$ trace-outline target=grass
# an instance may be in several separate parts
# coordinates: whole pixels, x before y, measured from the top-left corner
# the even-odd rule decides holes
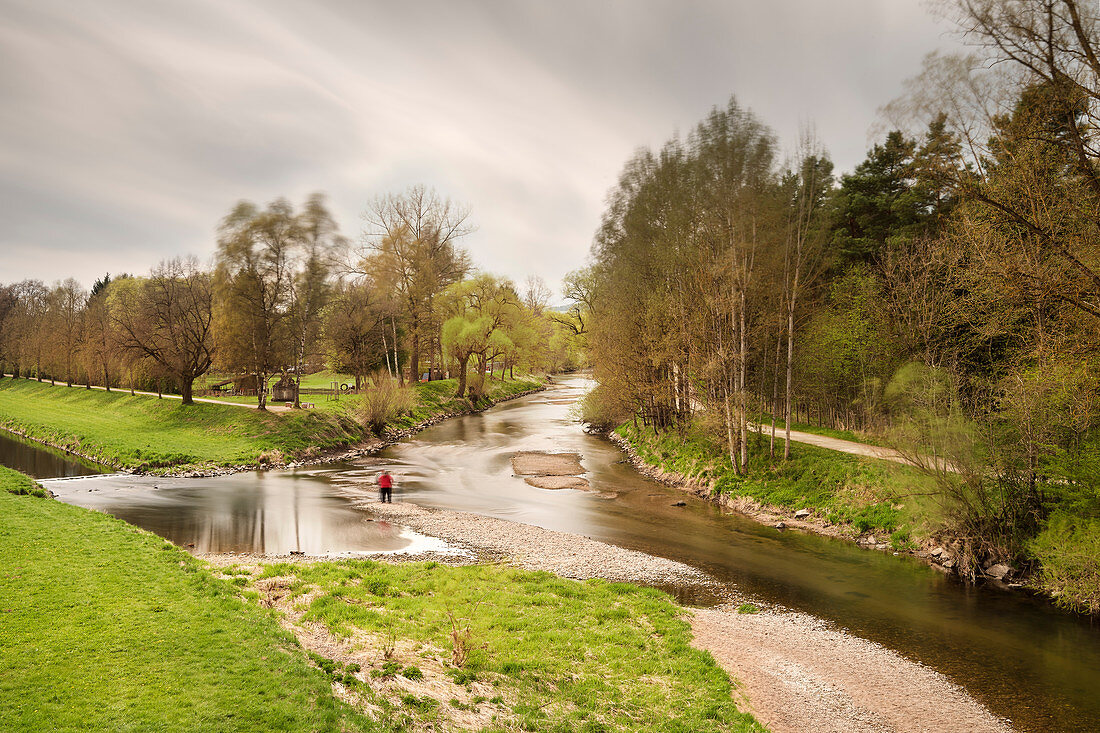
[[[363,664],[365,678],[391,680],[403,713],[419,723],[439,726],[446,708],[473,709],[495,716],[489,730],[517,729],[547,731],[761,731],[752,717],[736,710],[727,676],[708,653],[690,647],[691,632],[680,607],[661,591],[602,581],[579,582],[502,566],[444,567],[431,562],[396,565],[354,560],[311,565],[281,564],[266,567],[258,577],[281,579],[302,602],[305,620],[319,622],[338,638],[402,639]],[[423,694],[425,686],[404,683],[403,679],[429,682],[428,689],[438,689],[439,700]],[[469,656],[456,665],[456,643]],[[452,693],[458,685],[466,687],[465,700]],[[332,663],[333,674],[346,676],[346,669]]]
[[[353,421],[310,411],[277,415],[206,403],[184,406],[177,400],[161,400],[154,397],[50,385],[28,380],[0,379],[0,426],[122,469],[146,471],[182,470],[198,467],[248,465],[267,458],[306,456],[327,448],[343,445],[360,438],[363,430]]]
[[[165,541],[108,516],[34,496],[15,496],[31,480],[9,470],[0,471],[0,557],[4,558],[0,585],[0,731],[100,730],[129,731],[378,730],[382,728],[334,698],[327,676],[313,666],[271,614],[242,598],[240,588],[212,576],[200,562]]]
[[[31,479],[7,469],[0,471],[0,556],[5,560],[0,587],[0,730],[223,731],[393,731],[438,726],[453,712],[485,713],[483,730],[612,731],[763,731],[751,716],[736,709],[729,679],[708,653],[693,648],[683,609],[658,590],[600,581],[578,582],[501,566],[444,567],[431,562],[390,566],[370,561],[341,561],[310,565],[272,565],[257,571],[229,567],[214,575],[205,564],[167,542],[112,517],[25,493]],[[259,579],[283,577],[308,619],[320,622],[338,637],[374,635],[391,640],[362,665],[305,651],[279,624],[278,611],[260,606]],[[338,682],[364,705],[360,709],[334,698],[332,683]],[[463,644],[468,658],[454,665],[454,644]]]
[[[848,525],[857,533],[872,532],[889,534],[899,549],[908,548],[910,533],[928,525],[936,510],[924,497],[926,479],[905,466],[802,444],[792,444],[791,460],[772,463],[765,459],[766,436],[755,436],[756,446],[746,474],[741,476],[734,471],[723,448],[695,426],[682,435],[674,431],[659,434],[649,428],[636,429],[628,422],[615,431],[631,444],[640,457],[649,464],[711,486],[716,494],[752,498],[764,504],[789,510],[808,509],[831,523]]]
[[[113,391],[89,390],[52,385],[24,379],[0,379],[0,427],[118,468],[155,473],[228,466],[239,466],[309,457],[323,450],[348,445],[367,436],[356,415],[357,397],[345,397],[338,401],[317,401],[318,409],[274,414],[202,402],[184,407],[179,401]],[[385,430],[406,429],[437,415],[484,408],[501,399],[538,387],[542,383],[527,378],[504,382],[497,379],[489,381],[487,397],[475,403],[455,398],[456,380],[444,380],[416,385],[416,403],[408,413],[392,418]],[[254,403],[256,398],[232,398]]]
[[[0,490],[18,496],[30,496],[44,498],[48,496],[47,492],[36,482],[30,477],[1,465],[0,467]]]
[[[514,380],[505,381],[495,377],[491,379],[486,377],[486,396],[475,403],[454,397],[458,384],[458,379],[447,379],[419,383],[413,387],[416,393],[416,403],[411,414],[398,417],[390,422],[389,429],[400,429],[409,427],[437,415],[487,407],[503,399],[541,386],[542,381],[534,377],[521,377]],[[359,395],[343,394],[335,399],[327,395],[302,395],[302,401],[313,404],[316,411],[349,416],[354,415],[361,399]],[[239,404],[257,405],[257,397],[221,397],[203,398]],[[304,387],[311,377],[307,377],[302,379]],[[329,377],[340,377],[328,372],[323,372]],[[355,379],[347,377],[353,385]]]

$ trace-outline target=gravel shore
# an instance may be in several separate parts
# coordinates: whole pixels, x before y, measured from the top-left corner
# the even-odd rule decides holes
[[[869,733],[966,731],[970,733],[1003,733],[1013,730],[946,677],[877,644],[839,631],[813,616],[788,611],[741,615],[732,607],[694,610],[692,621],[695,647],[708,650],[738,684],[751,712],[774,733],[813,731],[820,733]]]
[[[660,585],[673,583],[694,584],[714,584],[713,580],[706,574],[685,564],[606,544],[581,535],[553,531],[534,526],[466,512],[433,510],[402,502],[389,503],[363,502],[356,506],[375,517],[406,526],[417,531],[478,552],[486,552],[506,558],[521,568],[551,572],[563,577],[578,579],[601,578],[608,580]]]

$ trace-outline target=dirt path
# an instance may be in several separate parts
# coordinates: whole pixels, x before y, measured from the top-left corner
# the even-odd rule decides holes
[[[791,430],[791,441],[803,443],[841,452],[907,464],[911,463],[898,452],[892,449],[809,433]],[[752,428],[759,432],[766,432],[770,434],[770,426],[763,426],[757,425]],[[781,441],[785,433],[777,428],[776,438],[777,442]]]
[[[695,646],[709,651],[732,678],[740,682],[739,690],[754,715],[774,733],[856,733],[933,732],[1004,733],[1012,730],[1008,723],[997,719],[992,713],[944,676],[876,644],[831,628],[815,617],[793,612],[738,613],[733,608],[695,610],[692,622]]]
[[[200,397],[193,397],[193,401],[212,404],[225,405],[256,410],[256,406],[246,404]],[[183,396],[167,393],[158,394],[150,392],[135,390],[132,394],[181,400]],[[282,405],[276,405],[269,402],[267,406],[268,411],[277,413],[289,411],[293,409]],[[66,383],[50,380],[41,380],[41,384],[50,384],[56,387],[68,387]],[[131,394],[129,389],[115,388],[114,392],[125,394]],[[90,389],[106,391],[103,386],[92,385]],[[73,384],[72,389],[85,389],[86,385]],[[5,373],[3,378],[15,378],[9,374]]]

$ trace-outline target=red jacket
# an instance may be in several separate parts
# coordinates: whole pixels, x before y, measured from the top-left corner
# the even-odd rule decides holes
[[[378,484],[380,488],[388,489],[392,487],[392,477],[387,473],[383,473],[378,479]]]

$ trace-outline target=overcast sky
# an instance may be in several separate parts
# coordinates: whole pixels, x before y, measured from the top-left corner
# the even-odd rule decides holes
[[[194,0],[175,2],[69,2],[0,0],[0,282],[75,277],[87,286],[104,271],[142,273],[166,257],[183,254],[212,257],[217,223],[240,198],[265,203],[281,195],[299,202],[311,191],[326,191],[345,234],[359,236],[362,209],[375,195],[421,182],[471,207],[478,230],[464,241],[481,268],[518,279],[539,274],[555,287],[564,273],[584,264],[607,192],[637,146],[659,146],[677,131],[687,131],[712,107],[735,95],[792,145],[801,123],[811,120],[840,169],[849,170],[864,157],[877,108],[899,93],[902,80],[918,71],[923,54],[954,43],[918,0],[718,0],[714,2],[620,0],[325,2]]]

